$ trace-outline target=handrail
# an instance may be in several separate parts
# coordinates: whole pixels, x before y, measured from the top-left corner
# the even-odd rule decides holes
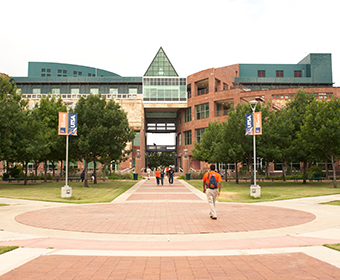
[[[182,172],[183,172],[183,170],[180,166],[179,168],[179,171]]]
[[[194,172],[198,172],[196,170],[191,167],[190,168],[189,170],[193,170]]]

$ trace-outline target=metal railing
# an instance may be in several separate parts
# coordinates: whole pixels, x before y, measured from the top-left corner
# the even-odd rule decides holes
[[[206,89],[201,89],[197,91],[197,96],[204,95],[204,94],[208,94],[209,92],[209,88],[204,88]]]
[[[229,111],[230,110],[218,110],[220,111],[216,111],[216,115],[217,117],[220,116],[227,116]]]

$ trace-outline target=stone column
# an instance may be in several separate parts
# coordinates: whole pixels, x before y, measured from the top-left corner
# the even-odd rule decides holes
[[[135,159],[135,173],[139,174],[139,175],[141,174],[141,170],[142,166],[141,157],[140,151],[138,148],[137,153]]]
[[[185,174],[189,173],[189,155],[187,153],[187,149],[184,150],[183,159],[183,171]]]

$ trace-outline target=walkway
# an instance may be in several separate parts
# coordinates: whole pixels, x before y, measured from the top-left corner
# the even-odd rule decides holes
[[[0,279],[175,279],[340,279],[340,252],[321,246],[327,243],[340,243],[340,207],[318,204],[322,202],[340,199],[340,195],[251,204],[229,203],[217,203],[218,220],[211,220],[208,215],[209,211],[205,195],[185,182],[175,179],[174,185],[157,186],[154,177],[150,180],[140,181],[132,188],[110,203],[104,204],[76,205],[0,198],[0,203],[10,204],[0,208],[0,246],[16,245],[21,248],[0,256]]]

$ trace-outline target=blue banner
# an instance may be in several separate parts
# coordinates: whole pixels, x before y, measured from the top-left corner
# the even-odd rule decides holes
[[[246,116],[246,130],[245,135],[253,135],[253,114],[251,113],[247,113]]]
[[[68,124],[68,135],[72,135],[76,136],[77,134],[77,113],[69,113]]]

